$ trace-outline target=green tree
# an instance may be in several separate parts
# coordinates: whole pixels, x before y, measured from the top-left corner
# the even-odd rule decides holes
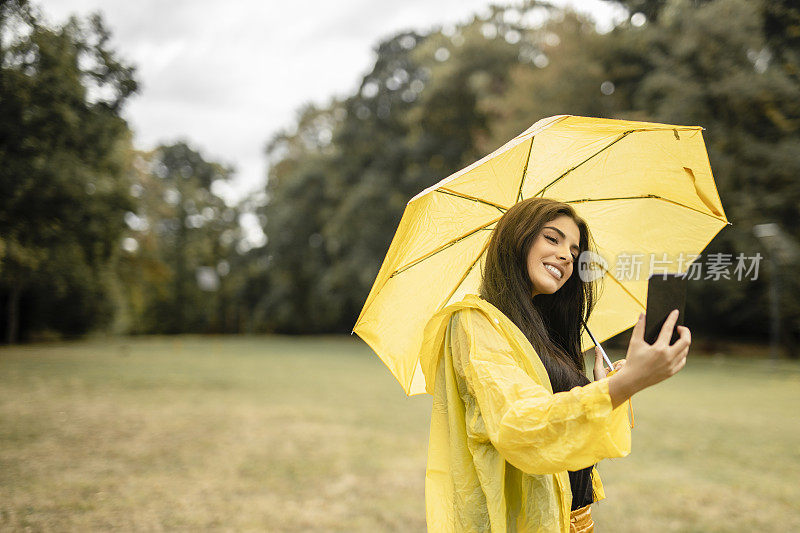
[[[238,208],[227,205],[216,189],[231,178],[233,170],[229,167],[208,160],[184,141],[159,147],[151,153],[138,153],[132,168],[132,191],[137,200],[137,209],[125,215],[129,229],[125,242],[127,250],[116,265],[124,282],[129,320],[127,328],[135,332],[179,333],[186,332],[235,332],[239,328],[234,316],[236,294],[235,269],[241,267],[236,247],[241,239]]]
[[[124,226],[123,215],[132,205],[124,175],[130,152],[130,131],[119,113],[124,103],[137,87],[132,68],[121,61],[109,46],[110,34],[98,14],[85,21],[72,18],[60,27],[45,26],[39,13],[24,0],[11,0],[0,4],[0,239],[2,243],[0,297],[6,310],[2,328],[8,341],[15,342],[20,331],[51,329],[66,333],[80,333],[104,322],[104,318],[113,315],[106,298],[109,275],[108,264],[117,249]]]
[[[637,48],[614,37],[598,34],[594,21],[578,13],[566,11],[548,19],[542,27],[525,31],[525,40],[537,46],[536,52],[527,54],[529,60],[512,66],[509,75],[509,88],[493,98],[487,98],[483,105],[492,110],[492,120],[490,126],[492,146],[499,146],[526,129],[537,120],[550,116],[564,114],[616,118],[636,118],[636,112],[632,110],[630,88],[635,86],[647,70]]]

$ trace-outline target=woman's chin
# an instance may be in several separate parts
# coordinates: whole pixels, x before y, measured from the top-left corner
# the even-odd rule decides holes
[[[551,279],[546,281],[538,283],[536,286],[535,291],[536,294],[552,294],[558,290],[561,286],[555,280]]]

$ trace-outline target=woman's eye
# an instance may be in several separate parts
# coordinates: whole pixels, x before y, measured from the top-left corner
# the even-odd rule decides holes
[[[545,235],[545,238],[550,241],[556,244],[558,243],[558,240],[556,238],[549,236]],[[572,257],[573,261],[577,261],[578,257],[573,255]]]

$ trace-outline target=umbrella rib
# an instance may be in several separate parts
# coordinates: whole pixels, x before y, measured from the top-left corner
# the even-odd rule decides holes
[[[522,192],[525,179],[527,172],[529,162],[532,151],[532,145],[535,137],[531,137],[530,142],[529,148],[521,178],[517,196],[516,202],[522,201]]]
[[[664,197],[657,195],[650,194],[650,195],[633,196],[623,197],[595,198],[588,198],[572,200],[565,200],[564,203],[579,203],[599,201],[625,200],[640,199],[657,199],[674,204],[699,213],[710,217],[730,225],[733,225],[731,223],[721,217],[711,214]]]
[[[449,189],[443,188],[439,188],[434,191],[460,198],[484,204],[488,206],[493,207],[504,213],[508,208],[499,205],[479,198],[467,195],[453,191]]]
[[[390,278],[407,270],[425,260],[441,252],[462,240],[484,229],[498,221],[502,217],[498,217],[479,227],[465,234],[442,245],[436,249],[409,263],[393,272],[389,277]]]
[[[453,295],[458,289],[463,282],[467,277],[475,265],[480,259],[486,250],[490,242],[488,238],[485,244],[476,258],[469,266],[466,270],[464,274],[455,285],[453,289],[436,309],[439,309],[448,302]]]
[[[611,271],[605,268],[598,264],[602,268],[603,268],[611,279],[626,293],[638,304],[644,309],[646,308],[646,305],[639,301],[639,299],[630,292],[621,281],[618,280],[611,272]]]
[[[581,162],[566,171],[552,181],[535,194],[533,197],[537,197],[543,194],[550,187],[573,171],[604,151],[623,139],[636,130],[630,130],[623,133],[616,139],[598,151],[591,155]]]

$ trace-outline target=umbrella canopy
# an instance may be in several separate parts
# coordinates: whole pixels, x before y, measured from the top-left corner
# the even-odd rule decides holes
[[[493,228],[508,208],[524,199],[541,196],[570,204],[587,222],[600,255],[612,259],[623,253],[666,253],[668,257],[701,252],[727,222],[712,175],[700,127],[694,127],[560,115],[543,119],[491,154],[426,189],[409,201],[382,265],[353,331],[369,344],[395,376],[409,396],[425,392],[425,380],[419,361],[425,325],[435,312],[479,288],[483,260]],[[643,261],[639,277],[619,280],[610,269],[604,272],[601,291],[587,325],[599,342],[633,326],[645,306],[650,263]],[[584,330],[581,350],[587,349],[594,343]]]

